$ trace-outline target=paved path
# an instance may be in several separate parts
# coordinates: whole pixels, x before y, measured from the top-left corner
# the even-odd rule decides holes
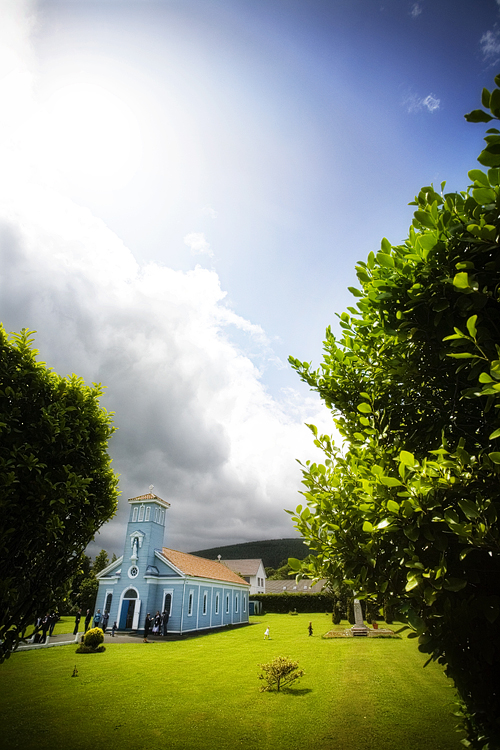
[[[148,635],[148,644],[167,642],[172,641],[183,640],[194,637],[199,637],[222,630],[228,630],[245,626],[252,623],[244,623],[231,626],[226,626],[222,628],[202,631],[195,631],[181,635],[174,633],[164,636],[160,636],[152,634]],[[47,643],[32,643],[21,644],[16,651],[22,651],[61,646],[77,645],[75,637],[72,633],[55,635],[47,639]],[[108,645],[124,643],[131,644],[143,644],[143,636],[142,632],[136,633],[121,633],[117,632],[113,638],[109,628],[105,634],[104,645]],[[79,632],[78,637],[83,637],[83,632]]]

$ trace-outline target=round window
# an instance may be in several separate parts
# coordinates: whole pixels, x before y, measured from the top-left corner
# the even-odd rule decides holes
[[[130,578],[134,578],[138,575],[139,571],[138,567],[134,565],[129,568],[128,574]]]

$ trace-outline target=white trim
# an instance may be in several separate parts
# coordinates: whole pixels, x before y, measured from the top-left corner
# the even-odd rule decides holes
[[[142,600],[138,599],[136,601],[136,605],[134,609],[134,612],[132,624],[132,630],[137,630],[139,625],[139,619],[141,607],[141,601]]]
[[[122,609],[123,603],[125,599],[125,593],[130,590],[134,590],[137,596],[133,601],[139,601],[139,591],[135,586],[131,585],[127,585],[122,591],[120,596],[118,609],[117,614],[117,623],[119,627],[122,613]],[[127,601],[131,600],[127,596]],[[135,615],[135,608],[134,613]]]
[[[162,601],[162,607],[163,607],[161,611],[162,613],[164,611],[165,603],[166,596],[169,595],[171,596],[170,606],[170,610],[169,615],[171,615],[173,607],[174,597],[174,590],[175,589],[171,588],[169,589],[165,589],[163,590]]]
[[[123,556],[119,557],[121,558],[118,558],[111,563],[97,574],[96,573],[96,578],[99,579],[102,577],[106,577],[109,571],[113,570],[115,567],[119,567],[122,564],[123,560]],[[117,573],[119,572],[118,570]]]

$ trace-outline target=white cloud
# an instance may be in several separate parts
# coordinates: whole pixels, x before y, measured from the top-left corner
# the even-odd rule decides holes
[[[484,33],[480,40],[481,49],[485,59],[497,58],[500,54],[500,31],[496,29],[493,31],[490,30]]]
[[[205,238],[203,233],[194,232],[189,234],[184,237],[184,242],[187,246],[191,248],[191,252],[194,254],[205,254],[212,258],[214,255],[210,245]]]
[[[217,212],[210,206],[204,206],[202,209],[202,213],[207,216],[214,219],[218,216]]]
[[[75,371],[88,381],[102,381],[108,388],[104,403],[114,413],[119,430],[111,442],[111,450],[126,498],[144,492],[152,482],[157,492],[172,503],[170,544],[189,550],[227,541],[286,536],[294,532],[283,509],[297,505],[300,474],[294,458],[306,458],[314,452],[305,421],[319,422],[322,430],[330,430],[329,414],[317,400],[286,392],[281,402],[272,398],[261,383],[259,371],[247,355],[231,344],[226,332],[232,325],[246,331],[258,346],[270,349],[264,331],[227,308],[216,272],[198,268],[185,273],[154,264],[140,268],[127,248],[99,219],[53,192],[32,185],[0,212],[0,264],[4,271],[0,280],[4,324],[15,331],[23,326],[38,330],[36,344],[46,361],[62,374]],[[124,510],[102,533],[98,544],[110,550],[121,543]]]
[[[422,12],[422,4],[418,2],[414,2],[416,3],[413,3],[410,10],[410,14],[412,18],[417,18]]]
[[[37,331],[36,344],[42,359],[62,375],[75,372],[89,382],[101,382],[107,387],[103,404],[114,413],[118,430],[109,444],[124,496],[117,517],[102,530],[96,544],[119,554],[127,511],[126,498],[145,492],[152,483],[157,493],[170,502],[168,544],[186,551],[236,541],[288,536],[295,533],[284,508],[293,508],[299,502],[300,472],[295,459],[314,458],[316,450],[304,422],[315,422],[323,432],[332,430],[329,414],[317,398],[288,391],[275,400],[264,387],[256,361],[280,366],[265,330],[229,309],[216,272],[198,267],[185,273],[158,264],[140,265],[121,239],[87,209],[62,196],[34,161],[29,129],[21,127],[34,110],[26,40],[21,33],[8,33],[9,25],[0,26],[0,37],[4,75],[20,76],[6,83],[4,103],[8,114],[0,132],[0,265],[1,318],[8,331],[19,331],[23,326]],[[195,252],[213,255],[204,234],[193,232],[184,241]],[[249,347],[232,343],[231,331],[244,333]],[[16,23],[18,8],[25,7],[21,2],[9,5]]]
[[[421,97],[415,94],[409,94],[403,99],[403,104],[409,113],[413,113],[421,111],[425,109],[431,113],[440,108],[440,100],[432,94],[430,94],[425,97]]]

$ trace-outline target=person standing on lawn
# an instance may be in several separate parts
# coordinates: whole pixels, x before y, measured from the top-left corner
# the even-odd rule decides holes
[[[97,612],[94,617],[94,628],[100,628],[101,626],[102,615],[100,609],[98,609]]]
[[[80,621],[81,617],[81,610],[80,608],[75,616],[75,625],[73,633],[73,635],[77,635]]]
[[[85,626],[84,633],[86,633],[90,626],[90,625],[92,618],[92,613],[90,609],[87,609],[85,620]]]
[[[44,617],[42,621],[41,627],[42,629],[42,641],[44,644],[47,640],[47,633],[50,627],[50,616],[48,612]]]
[[[313,631],[312,622],[309,622],[308,628],[308,632],[309,636],[311,636],[313,635]]]
[[[270,630],[269,625],[266,629],[264,636],[264,639],[270,639]]]
[[[145,622],[144,635],[144,643],[148,643],[147,637],[150,631],[152,622],[150,615],[150,613],[147,613]]]
[[[105,634],[106,631],[109,618],[109,613],[106,611],[105,611],[102,618],[102,629]]]
[[[58,613],[54,611],[50,614],[49,623],[49,636],[52,636],[53,634],[54,629],[55,625],[59,618]]]
[[[161,617],[162,631],[162,635],[165,636],[167,635],[167,631],[169,616],[168,610],[164,610]]]

